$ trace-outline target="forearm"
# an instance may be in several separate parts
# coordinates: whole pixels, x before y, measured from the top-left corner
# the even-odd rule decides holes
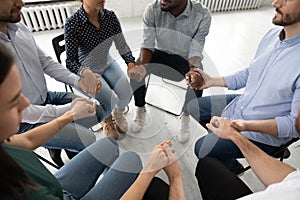
[[[142,64],[146,64],[151,62],[152,56],[153,54],[151,50],[143,48],[142,50],[141,48],[140,57],[140,63]]]
[[[258,132],[271,135],[278,136],[278,132],[277,123],[275,119],[271,119],[269,120],[251,120],[245,121],[246,123],[246,131]]]
[[[69,104],[61,105],[52,105],[48,104],[44,106],[30,104],[23,112],[22,121],[22,123],[36,124],[37,123],[43,123],[51,121],[56,118],[59,117],[71,109],[71,103],[67,103]]]
[[[247,138],[236,131],[233,135],[231,139],[239,148],[249,164],[250,165],[257,176],[264,184],[268,186],[268,185],[282,181],[286,176],[295,170],[295,169],[287,165],[268,155],[255,145],[247,139]]]
[[[138,177],[132,185],[121,198],[121,200],[139,200],[143,199],[143,197],[152,180],[154,176],[154,174],[153,173],[143,172],[141,173],[140,173]]]
[[[169,200],[185,200],[184,188],[183,187],[182,176],[179,176],[175,178],[169,180],[170,182],[170,187]]]
[[[20,134],[13,136],[13,137],[9,143],[10,144],[14,146],[31,150],[33,150],[47,142],[50,139],[61,129],[73,120],[73,116],[72,112],[69,111],[60,117],[45,124],[30,130],[22,134]]]
[[[207,86],[210,87],[227,87],[226,83],[223,77],[211,77],[210,79],[206,81],[205,79],[206,83],[207,81]]]

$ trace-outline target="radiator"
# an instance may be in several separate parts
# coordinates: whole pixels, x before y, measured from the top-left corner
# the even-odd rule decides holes
[[[222,11],[245,10],[246,9],[255,9],[261,6],[262,0],[201,0],[199,1],[213,12]]]
[[[50,5],[44,5],[25,7],[22,10],[22,20],[28,27],[32,32],[37,31],[51,30],[52,29],[63,28],[67,18],[72,15],[72,8],[77,4],[71,3],[64,3],[66,4]]]

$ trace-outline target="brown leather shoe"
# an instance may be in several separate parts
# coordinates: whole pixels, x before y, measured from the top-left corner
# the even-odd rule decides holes
[[[113,123],[112,116],[111,114],[107,119],[104,120],[100,123],[103,129],[103,133],[108,137],[111,137],[115,139],[118,139],[118,135],[114,125]]]
[[[126,119],[124,115],[124,109],[122,110],[115,110],[117,109],[113,110],[112,115],[115,121],[117,130],[118,130],[118,132],[122,134],[127,132],[128,130],[128,124]]]

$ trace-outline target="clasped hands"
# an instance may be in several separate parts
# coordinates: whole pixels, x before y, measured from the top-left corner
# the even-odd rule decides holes
[[[179,162],[174,155],[175,151],[172,147],[172,143],[170,139],[168,141],[160,143],[159,145],[155,146],[142,172],[147,173],[151,173],[153,177],[154,176],[162,169],[164,170],[169,178],[172,178],[181,176],[181,170]]]
[[[185,75],[186,82],[192,89],[201,90],[208,88],[207,82],[211,79],[211,77],[200,69],[198,68],[191,68],[189,72]]]
[[[88,99],[82,98],[75,98],[71,103],[71,110],[68,112],[71,112],[73,117],[73,120],[82,119],[82,118],[91,117],[95,115],[96,113],[96,102],[91,103]]]
[[[211,123],[206,124],[207,128],[217,135],[218,136],[223,139],[227,139],[232,140],[233,138],[236,134],[240,134],[241,131],[247,131],[247,125],[248,121],[239,119],[240,120],[234,120],[230,121],[228,118],[213,116],[210,122]]]
[[[81,77],[78,83],[79,88],[83,90],[85,92],[89,94],[96,95],[98,94],[102,86],[100,79],[100,75],[91,71],[90,69],[84,69],[82,72]]]
[[[129,78],[133,79],[139,82],[146,76],[146,69],[144,65],[136,63],[129,63],[128,66],[127,73]]]

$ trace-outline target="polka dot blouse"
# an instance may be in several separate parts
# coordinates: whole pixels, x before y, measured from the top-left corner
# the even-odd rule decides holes
[[[72,72],[78,74],[83,67],[88,67],[100,73],[106,69],[113,60],[109,54],[113,41],[119,53],[127,64],[130,62],[134,62],[135,58],[133,57],[130,49],[126,42],[118,19],[114,12],[104,9],[99,12],[99,17],[100,29],[97,29],[89,20],[82,6],[67,20],[65,27],[65,41],[67,58],[66,63],[67,68]]]

